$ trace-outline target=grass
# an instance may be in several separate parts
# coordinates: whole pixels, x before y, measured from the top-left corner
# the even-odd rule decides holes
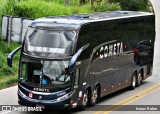
[[[60,4],[56,2],[47,2],[42,0],[36,1],[38,0],[29,0],[25,1],[21,1],[14,6],[13,9],[14,12],[16,16],[32,18],[37,18],[47,16],[52,16],[65,15],[74,14],[85,13],[89,13],[93,12],[93,11],[90,6],[89,4],[83,5],[84,6],[74,5],[76,6],[72,5],[68,5]]]
[[[67,5],[64,4],[64,0],[0,0],[1,7],[0,8],[0,14],[6,15],[10,15],[14,16],[30,18],[37,18],[49,16],[67,15],[72,14],[93,13],[91,12],[97,11],[95,12],[106,11],[121,10],[121,9],[120,5],[116,3],[112,3],[106,2],[106,0],[102,0],[105,2],[99,3],[101,4],[96,4],[95,9],[92,9],[89,1],[87,4],[83,5],[79,5],[79,0],[69,0],[69,4]],[[1,15],[0,17],[0,22],[1,20]]]
[[[0,89],[1,89],[12,86],[13,85],[17,84],[18,78],[18,65],[19,57],[19,53],[16,54],[13,59],[13,68],[9,68],[7,64],[7,57],[9,53],[17,47],[21,45],[17,43],[13,43],[9,46],[11,47],[8,47],[8,43],[6,42],[0,41]]]
[[[11,87],[18,84],[18,80],[17,75],[12,75],[14,76],[0,78],[1,82],[0,80],[0,90],[8,87]]]
[[[18,76],[17,77],[18,71],[18,66],[19,56],[20,55],[16,54],[13,60],[14,61],[13,64],[13,68],[9,68],[7,65],[7,57],[10,52],[20,45],[21,44],[13,43],[9,46],[11,47],[8,47],[8,43],[3,41],[2,40],[0,35],[0,90],[4,88],[12,86],[16,84],[17,84]],[[13,13],[13,9],[12,9],[14,4],[15,4],[14,0],[10,1],[11,0],[0,0],[1,8],[0,6],[0,34],[1,32],[1,25],[2,17],[1,15],[14,15]]]

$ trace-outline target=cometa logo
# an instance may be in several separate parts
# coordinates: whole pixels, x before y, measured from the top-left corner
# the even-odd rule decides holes
[[[35,88],[32,90],[39,92],[49,92],[49,89],[41,88]]]
[[[102,60],[102,58],[114,55],[118,54],[123,52],[123,43],[122,42],[120,43],[116,43],[111,45],[107,45],[100,48],[100,57]]]

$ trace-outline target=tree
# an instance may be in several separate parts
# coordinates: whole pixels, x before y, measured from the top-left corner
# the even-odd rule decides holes
[[[94,0],[91,0],[91,6],[93,10],[94,7]]]

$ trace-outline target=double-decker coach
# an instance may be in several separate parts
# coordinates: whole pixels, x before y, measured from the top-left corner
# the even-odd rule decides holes
[[[152,73],[155,33],[155,23],[153,13],[129,11],[112,11],[110,12],[99,12],[91,14],[79,14],[64,16],[48,17],[36,19],[29,25],[24,38],[23,45],[9,54],[8,59],[8,65],[12,67],[12,59],[15,53],[21,50],[19,66],[18,83],[18,100],[19,104],[27,106],[41,106],[42,108],[61,109],[68,109],[78,107],[83,110],[89,105],[93,105],[97,103],[100,98],[124,88],[129,87],[133,89],[138,86]]]

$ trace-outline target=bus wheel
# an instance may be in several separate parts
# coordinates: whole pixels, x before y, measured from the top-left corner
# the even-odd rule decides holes
[[[134,73],[132,77],[131,84],[130,88],[133,89],[135,89],[136,85],[136,73]]]
[[[97,103],[99,95],[98,97],[98,87],[97,85],[93,91],[91,99],[91,103],[89,104],[94,105]]]
[[[79,106],[80,110],[85,110],[88,104],[88,91],[87,89],[85,93],[84,93],[81,106],[80,107]]]
[[[136,80],[137,83],[136,84],[137,87],[140,86],[141,82],[142,84],[142,76],[141,72],[140,72],[137,77]]]

